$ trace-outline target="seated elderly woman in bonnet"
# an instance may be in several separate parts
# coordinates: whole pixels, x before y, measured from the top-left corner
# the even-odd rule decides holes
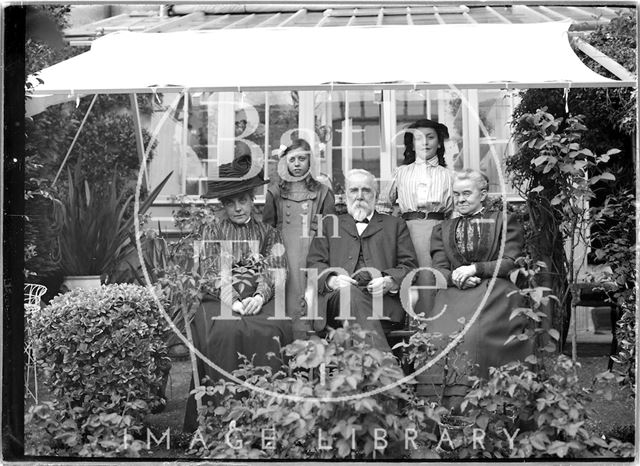
[[[251,156],[242,156],[232,162],[219,167],[220,179],[209,182],[208,191],[203,197],[218,197],[227,217],[203,232],[203,252],[200,259],[214,276],[221,277],[203,297],[202,304],[191,322],[194,346],[219,368],[229,373],[239,367],[239,353],[250,358],[255,355],[254,362],[255,366],[268,365],[277,370],[280,366],[279,359],[266,357],[268,352],[279,353],[279,346],[284,346],[293,341],[291,323],[287,319],[283,308],[277,310],[274,298],[276,280],[285,281],[287,270],[287,263],[280,233],[274,228],[255,219],[253,211],[254,203],[254,188],[267,183],[261,172],[247,179],[251,166]],[[185,418],[185,431],[193,431],[197,426],[196,405],[192,394],[188,400]],[[223,376],[217,369],[199,360],[197,369],[200,377],[208,376],[211,380],[217,380]],[[219,273],[225,259],[235,275],[242,272],[242,279],[225,285],[225,277]],[[276,304],[282,307],[284,302]]]
[[[523,360],[533,349],[531,342],[515,339],[505,346],[509,335],[523,333],[525,320],[521,318],[509,319],[513,309],[522,306],[519,293],[511,293],[516,287],[509,279],[509,274],[515,267],[514,260],[522,255],[523,239],[522,229],[513,216],[507,216],[506,226],[501,211],[490,211],[483,206],[488,190],[488,179],[484,174],[469,169],[454,175],[453,196],[458,217],[446,220],[434,228],[431,240],[432,267],[438,270],[446,279],[448,287],[437,293],[434,309],[435,315],[442,314],[430,325],[430,332],[439,333],[443,336],[438,343],[442,349],[449,343],[449,336],[461,329],[461,317],[466,324],[476,312],[486,294],[487,298],[479,312],[476,320],[463,337],[462,341],[454,350],[463,356],[454,364],[449,361],[449,376],[444,388],[445,402],[455,408],[468,390],[468,363],[476,367],[474,374],[487,379],[489,367],[497,367],[513,360]],[[430,370],[418,376],[418,388],[423,396],[441,396],[444,373],[442,365],[436,365]],[[503,237],[505,242],[504,253],[499,255]],[[497,277],[490,292],[489,288],[495,272]]]

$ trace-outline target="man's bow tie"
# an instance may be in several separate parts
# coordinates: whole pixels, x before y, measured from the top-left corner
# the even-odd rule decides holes
[[[364,219],[360,221],[356,221],[356,223],[360,223],[367,224],[369,223],[369,219],[368,218],[364,218]]]

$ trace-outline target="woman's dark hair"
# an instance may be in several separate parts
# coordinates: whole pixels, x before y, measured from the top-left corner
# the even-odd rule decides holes
[[[410,125],[407,129],[426,128],[431,128],[435,130],[438,138],[438,148],[436,153],[438,158],[439,166],[446,167],[446,163],[444,157],[445,148],[444,147],[444,141],[449,138],[448,128],[445,125],[429,119],[421,119]],[[404,135],[404,142],[405,148],[403,165],[408,165],[415,162],[414,137],[412,131],[406,131]]]
[[[301,149],[309,153],[309,165],[311,168],[311,161],[312,153],[310,144],[305,139],[299,138],[293,140],[291,144],[285,149],[281,156],[281,158],[287,157],[287,154],[295,150]],[[310,191],[318,191],[320,184],[310,173],[304,180],[307,188]],[[288,181],[281,179],[279,183],[280,190],[283,192],[287,192],[291,183]]]

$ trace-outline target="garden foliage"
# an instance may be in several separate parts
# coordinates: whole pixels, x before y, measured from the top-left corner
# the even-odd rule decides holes
[[[547,284],[559,298],[560,311],[570,307],[572,316],[579,298],[578,281],[582,264],[576,260],[576,251],[580,244],[586,244],[588,240],[586,234],[593,223],[595,209],[589,205],[596,195],[595,190],[605,184],[614,181],[615,177],[606,166],[612,157],[620,153],[619,149],[610,149],[598,155],[583,145],[583,137],[587,132],[583,116],[570,116],[566,118],[556,118],[543,108],[533,113],[524,113],[514,124],[518,152],[506,161],[515,187],[526,200],[530,216],[534,257],[548,265],[550,273],[547,277]],[[567,319],[552,313],[552,324],[564,334],[567,330]],[[574,346],[573,360],[576,355]]]
[[[171,365],[165,343],[170,327],[160,314],[156,302],[148,290],[140,286],[124,284],[106,286],[89,290],[77,289],[54,298],[49,306],[36,315],[33,332],[37,347],[39,363],[45,374],[45,384],[56,401],[52,404],[35,406],[28,412],[26,429],[37,448],[59,450],[66,453],[95,455],[101,444],[102,454],[109,455],[130,450],[122,447],[124,428],[140,427],[144,415],[160,408],[166,403],[163,392],[165,379]]]
[[[635,213],[633,208],[635,204],[635,195],[632,187],[620,186],[606,199],[604,204],[597,214],[594,220],[598,228],[592,234],[595,256],[598,261],[604,261],[611,268],[611,272],[606,272],[604,278],[615,285],[615,289],[606,290],[612,305],[616,306],[620,316],[615,330],[619,347],[618,355],[612,357],[615,362],[621,365],[615,371],[623,375],[625,382],[631,385],[635,394],[636,372],[635,362],[636,358],[636,294],[635,290],[636,276],[635,262],[636,246],[636,234]]]
[[[46,402],[31,407],[25,417],[25,432],[26,442],[25,455],[32,456],[128,457],[136,457],[144,446],[144,442],[135,439],[132,433],[140,428],[129,413],[138,408],[135,402],[127,402],[121,412],[89,414],[81,407],[70,408],[62,402],[58,401]]]
[[[590,119],[594,121],[601,120],[624,134],[631,135],[636,131],[637,88],[623,87],[621,88],[586,88],[578,91],[583,93],[579,96],[580,102],[575,104],[580,106],[579,113],[590,114]],[[636,17],[634,8],[620,13],[609,22],[600,25],[584,39],[605,54],[613,59],[631,73],[635,73],[637,69],[637,30]],[[601,75],[616,79],[614,75],[597,63],[578,52],[587,66]],[[595,126],[589,121],[588,126]]]
[[[546,324],[547,315],[544,309],[549,300],[557,300],[546,287],[539,285],[538,280],[546,264],[522,257],[516,260],[517,268],[511,274],[511,280],[520,279],[524,286],[517,291],[524,299],[525,307],[513,309],[510,319],[524,316],[528,323],[524,333],[510,336],[505,345],[513,338],[536,340],[535,352],[523,361],[514,361],[497,368],[490,368],[489,380],[471,376],[474,385],[461,404],[461,410],[469,420],[461,445],[457,453],[459,458],[587,458],[613,456],[632,456],[633,446],[614,439],[606,440],[590,432],[585,423],[594,414],[587,406],[591,394],[579,384],[576,369],[577,365],[564,355],[555,356],[555,344],[560,338],[559,332]],[[482,442],[472,442],[474,429],[482,432]]]
[[[636,315],[636,293],[635,287],[630,290],[630,294],[624,296],[624,300],[620,305],[620,309],[621,315],[616,326],[615,330],[619,346],[617,355],[611,357],[614,361],[622,366],[614,372],[623,374],[623,382],[629,384],[633,388],[632,393],[636,394],[636,383],[637,337],[636,330],[637,326]]]
[[[107,281],[111,281],[111,277],[128,256],[135,252],[134,216],[126,212],[133,208],[133,196],[123,191],[114,172],[110,183],[101,186],[89,182],[77,165],[73,174],[68,169],[68,193],[62,200],[54,199],[54,223],[53,228],[58,240],[58,260],[64,275],[107,275]],[[147,197],[138,207],[138,212],[142,217],[150,207],[172,174],[171,172]]]
[[[25,233],[25,245],[33,245],[36,255],[27,261],[27,269],[41,276],[54,275],[59,269],[56,259],[56,246],[49,236],[43,233],[51,222],[52,197],[65,198],[71,189],[64,171],[53,187],[53,179],[61,165],[82,118],[88,107],[88,102],[83,101],[77,109],[74,103],[60,104],[26,120],[26,169],[25,176],[26,200],[25,209],[28,220]],[[117,178],[120,192],[124,192],[121,202],[134,193],[140,162],[136,149],[133,120],[128,113],[128,102],[117,98],[125,96],[100,96],[89,117],[66,163],[67,167],[79,166],[83,176],[95,192],[106,197],[110,193],[113,177]],[[145,147],[150,143],[150,135],[143,131]],[[133,209],[130,205],[126,211],[127,218],[132,215]],[[143,187],[141,198],[147,194]]]
[[[144,267],[151,283],[155,285],[157,293],[167,301],[167,309],[174,323],[180,332],[185,333],[185,319],[189,319],[200,301],[205,285],[213,279],[210,272],[201,263],[196,268],[194,260],[195,244],[202,240],[203,231],[218,221],[212,209],[203,206],[191,205],[181,202],[181,207],[174,214],[175,224],[181,234],[177,240],[169,241],[164,237],[160,228],[156,231],[152,229],[145,230],[140,240],[141,247],[139,251],[142,260],[128,261],[129,270],[119,278],[123,281],[136,282],[144,286],[148,285],[142,269]],[[177,340],[174,335],[171,340],[175,344]]]
[[[539,109],[546,107],[548,113],[564,120],[559,130],[563,132],[567,117],[574,115],[584,115],[582,122],[588,129],[581,134],[581,146],[599,154],[605,153],[611,148],[619,148],[621,152],[601,165],[616,177],[615,183],[601,183],[592,187],[596,196],[590,200],[591,207],[602,206],[605,199],[617,190],[633,189],[635,185],[634,156],[632,138],[636,128],[636,110],[637,88],[570,88],[567,93],[562,89],[527,89],[520,93],[520,102],[514,112],[514,136],[517,142],[521,130],[520,117],[526,114],[534,114]],[[537,167],[530,163],[536,156],[536,150],[520,150],[506,160],[507,168],[527,202],[531,218],[531,250],[536,259],[545,261],[548,267],[546,284],[554,289],[554,293],[561,298],[568,292],[568,287],[560,278],[567,276],[563,234],[559,231],[561,220],[553,216],[545,204],[556,195],[554,184],[546,178],[546,173],[536,171]],[[619,63],[632,73],[636,72],[637,29],[635,11],[621,12],[609,22],[598,25],[596,30],[581,38]],[[568,303],[555,306],[551,324],[566,333],[569,318]],[[596,72],[608,77],[614,76],[581,52],[576,49],[578,55],[586,65]],[[546,182],[545,191],[535,199],[529,198],[528,183],[533,188]],[[593,225],[592,232],[604,232],[616,223]],[[628,217],[633,211],[628,209],[623,216]],[[629,265],[635,261],[629,256]]]
[[[418,435],[416,442],[437,442],[427,427],[428,420],[438,421],[442,409],[436,409],[415,397],[411,388],[406,384],[391,386],[405,377],[394,357],[371,346],[367,332],[354,325],[331,331],[326,340],[313,336],[308,341],[298,340],[282,349],[281,354],[271,356],[283,359],[285,364],[280,371],[273,373],[270,367],[256,367],[248,360],[233,374],[246,383],[242,385],[222,379],[212,385],[199,387],[195,392],[204,402],[199,418],[202,441],[193,441],[191,452],[207,458],[352,459],[379,458],[400,458],[409,453],[405,446],[405,431],[413,429]],[[268,446],[263,443],[263,428],[274,438]],[[376,443],[376,435],[382,437],[382,430],[386,441]],[[299,398],[286,399],[281,394]],[[249,386],[263,390],[262,394]],[[230,428],[229,442],[225,441]]]
[[[557,300],[549,288],[540,285],[540,278],[546,264],[521,256],[516,261],[517,268],[511,273],[510,279],[522,286],[515,292],[522,295],[524,306],[513,310],[510,318],[525,317],[527,324],[523,333],[511,336],[504,344],[515,338],[522,340],[531,339],[535,341],[535,352],[523,361],[514,361],[497,368],[490,368],[488,380],[475,377],[471,370],[463,372],[472,382],[472,388],[462,400],[458,428],[449,428],[452,449],[436,451],[443,459],[565,458],[626,457],[633,455],[633,445],[613,438],[602,438],[592,433],[587,426],[587,421],[595,415],[587,406],[593,396],[610,397],[608,381],[615,377],[610,373],[601,373],[595,383],[597,390],[582,388],[577,376],[577,365],[564,355],[554,355],[560,335],[557,330],[549,327],[545,310],[550,300]],[[416,334],[405,345],[405,355],[419,368],[434,356],[433,338],[438,335],[428,333],[428,323],[421,323]],[[447,355],[451,359],[458,357],[456,347]],[[440,426],[445,426],[450,416],[446,414]],[[456,372],[455,365],[449,365]]]
[[[635,451],[633,445],[614,439],[604,439],[587,430],[586,422],[594,413],[586,406],[591,396],[579,385],[575,364],[563,354],[549,361],[550,372],[544,374],[521,362],[512,362],[498,368],[491,368],[489,380],[476,379],[472,389],[465,398],[462,405],[464,414],[471,420],[463,447],[458,452],[460,458],[564,458],[631,457]],[[480,429],[484,433],[482,445],[469,442],[473,429]]]
[[[52,197],[65,198],[68,188],[64,170],[54,186],[53,181],[60,167],[88,109],[93,96],[87,96],[77,100],[55,105],[34,116],[25,119],[25,265],[25,276],[38,276],[32,280],[41,281],[61,274],[55,238],[50,235],[49,227],[51,223]],[[109,192],[109,181],[116,175],[127,196],[133,194],[140,164],[140,160],[137,152],[135,130],[130,108],[131,104],[128,95],[104,95],[99,95],[67,161],[66,166],[80,165],[84,176],[95,190]],[[38,71],[86,51],[86,48],[67,45],[55,46],[39,37],[28,37],[25,46],[26,73],[38,76]],[[29,7],[32,14],[45,17],[60,30],[68,26],[68,16],[71,8],[67,5],[41,5]],[[144,115],[150,115],[154,109],[150,96],[138,96],[138,103]],[[151,142],[151,135],[143,128],[143,143],[146,148]],[[26,86],[27,100],[33,86],[28,82]],[[154,144],[149,154],[149,160],[154,156]],[[132,213],[131,206],[126,213],[130,217]],[[142,197],[147,195],[143,188]]]

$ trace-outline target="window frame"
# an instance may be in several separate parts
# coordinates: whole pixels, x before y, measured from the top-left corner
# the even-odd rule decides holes
[[[332,105],[334,98],[334,92],[341,92],[344,99],[344,117],[340,131],[344,133],[339,146],[332,146],[333,137],[327,143],[324,156],[320,161],[321,171],[330,175],[333,171],[333,150],[338,147],[342,149],[342,169],[344,173],[353,166],[353,121],[350,110],[351,104],[349,91],[324,91],[310,90],[298,92],[298,130],[303,134],[315,134],[316,104],[319,95],[326,94],[319,102],[325,106],[321,119],[333,122]],[[462,114],[462,149],[463,165],[476,170],[480,168],[481,143],[486,145],[489,141],[506,145],[507,153],[513,153],[514,143],[511,137],[507,140],[481,136],[479,113],[479,89],[455,90],[463,101],[460,110]],[[398,128],[397,115],[397,91],[393,89],[383,89],[374,93],[373,102],[380,106],[379,147],[380,180],[390,182],[398,163],[398,144],[394,137]],[[200,184],[208,178],[187,177],[187,149],[189,138],[189,125],[191,92],[187,90],[184,94],[182,109],[183,114],[181,143],[182,171],[180,185],[181,192],[177,194],[163,195],[156,201],[160,204],[169,204],[173,202],[172,198],[179,197],[190,203],[199,203],[202,195],[186,194],[187,181],[197,180]],[[264,142],[262,147],[264,166],[267,167],[272,154],[267,153],[269,148],[271,91],[254,91],[264,93],[264,123]],[[431,115],[433,92],[437,93],[436,101],[445,102],[445,89],[419,91],[424,92],[427,111]],[[524,200],[515,190],[507,190],[507,202],[519,202]],[[237,92],[216,92],[210,94],[217,94],[217,101],[233,95],[233,103],[237,102]],[[445,104],[438,104],[438,120],[447,120]],[[508,91],[510,95],[510,114],[513,113],[516,97],[514,91]],[[265,195],[261,193],[256,196],[256,204],[264,203]],[[223,117],[218,116],[218,126]],[[209,163],[217,159],[206,159]],[[365,148],[370,146],[358,146],[358,148]]]

